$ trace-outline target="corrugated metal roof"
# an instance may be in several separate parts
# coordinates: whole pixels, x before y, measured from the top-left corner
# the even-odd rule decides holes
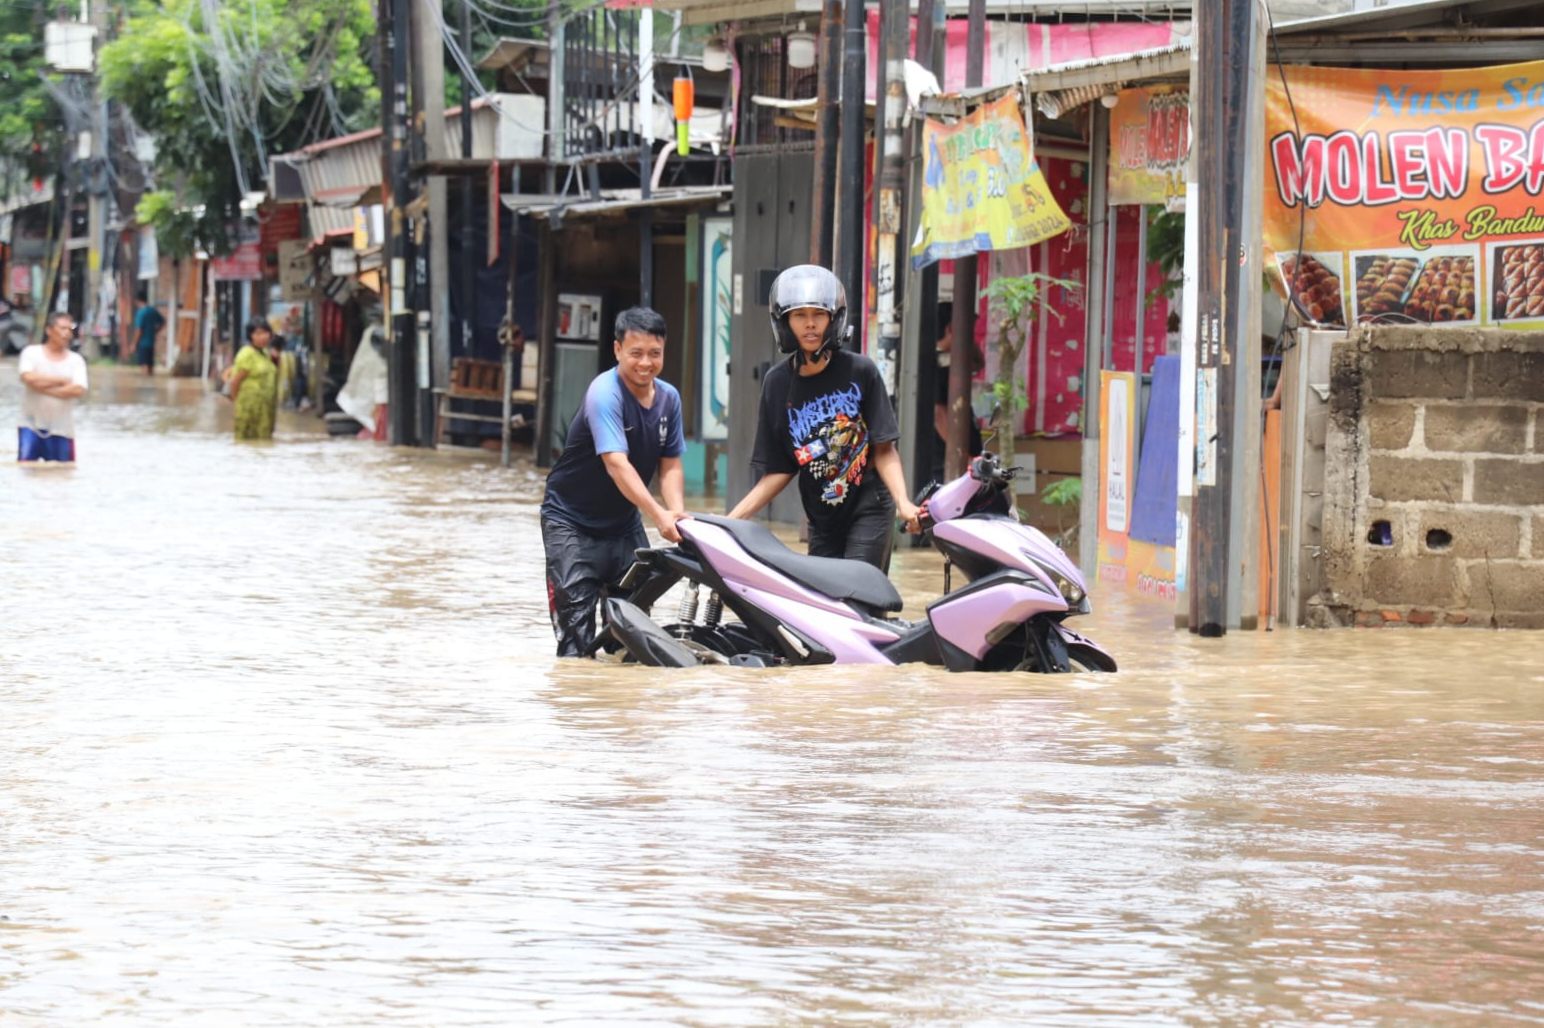
[[[1070,10],[1080,14],[1158,18],[1188,13],[1194,6],[1192,0],[987,0],[986,9],[989,15],[1008,15],[1020,18],[1039,16],[1055,18]],[[799,15],[820,15],[820,0],[655,0],[656,9],[683,12],[685,22],[692,25],[719,22],[745,22],[760,18],[774,18]],[[965,17],[970,0],[945,0],[949,17]]]
[[[532,65],[537,66],[531,69],[545,75],[551,71],[548,67],[550,46],[547,41],[524,38],[501,37],[477,63],[477,67],[495,70],[513,66],[522,68]]]
[[[310,234],[315,243],[327,237],[346,233],[352,235],[355,224],[356,207],[334,207],[312,204],[307,207]]]
[[[1169,46],[1127,54],[1067,63],[1025,73],[1020,77],[1024,87],[1031,92],[1059,91],[1094,85],[1111,85],[1127,81],[1150,80],[1187,74],[1190,62],[1190,41],[1186,39]]]
[[[333,206],[354,206],[368,190],[382,184],[382,132],[378,127],[309,145],[295,152],[274,156],[273,162],[288,164],[297,171],[309,202]],[[486,160],[496,155],[502,119],[512,124],[502,126],[506,132],[543,133],[545,127],[529,124],[536,115],[515,110],[515,103],[499,108],[502,93],[473,100],[473,157]],[[461,151],[460,106],[445,111],[446,154],[459,157]]]

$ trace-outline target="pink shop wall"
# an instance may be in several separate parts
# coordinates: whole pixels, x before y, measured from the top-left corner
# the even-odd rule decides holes
[[[1074,223],[1071,231],[1030,248],[1029,266],[1051,276],[1076,282],[1080,288],[1049,287],[1046,310],[1040,316],[1035,337],[1029,342],[1025,382],[1028,405],[1021,430],[1034,435],[1081,435],[1081,390],[1084,365],[1086,279],[1088,275],[1087,163],[1058,158],[1042,158],[1040,162],[1056,199]],[[1140,251],[1140,207],[1113,208],[1116,224],[1112,317],[1113,370],[1149,373],[1154,359],[1165,352],[1169,304],[1161,295],[1149,303],[1137,290],[1139,264],[1146,259]],[[1147,292],[1162,280],[1157,264],[1147,263]],[[1012,268],[999,266],[1000,273],[1014,273]],[[1141,328],[1140,360],[1138,352],[1138,324]]]

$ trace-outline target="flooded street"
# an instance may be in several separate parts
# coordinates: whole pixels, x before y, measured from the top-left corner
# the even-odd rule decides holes
[[[78,413],[79,468],[19,468],[11,460],[19,387],[13,358],[0,364],[0,719],[0,1024],[357,1025],[930,1023],[1069,1024],[1544,1024],[1544,635],[1470,630],[1237,633],[1212,641],[1172,631],[1169,610],[1101,591],[1080,627],[1123,662],[1118,676],[953,675],[928,669],[653,670],[554,660],[541,577],[537,475],[487,458],[405,451],[319,435],[317,419],[283,415],[273,445],[234,444],[229,404],[191,383],[93,368],[93,393]],[[912,618],[940,587],[940,558],[904,548],[896,574]]]

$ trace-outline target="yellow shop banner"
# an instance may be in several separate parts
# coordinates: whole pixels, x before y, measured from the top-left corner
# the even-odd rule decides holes
[[[923,133],[925,161],[920,227],[912,249],[914,266],[921,268],[937,260],[1027,246],[1066,231],[1071,222],[1055,201],[1032,153],[1017,90],[982,106],[952,126],[927,118]]]
[[[1265,211],[1265,247],[1296,307],[1320,324],[1388,323],[1544,329],[1544,80],[1544,62],[1482,68],[1423,71],[1286,67],[1286,85],[1272,75],[1267,92]]]

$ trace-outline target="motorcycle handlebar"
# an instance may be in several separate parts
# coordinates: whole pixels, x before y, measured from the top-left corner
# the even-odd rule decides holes
[[[1004,468],[997,457],[989,452],[984,452],[971,462],[971,473],[978,481],[1003,486],[1018,473],[1018,467],[1013,465]]]

